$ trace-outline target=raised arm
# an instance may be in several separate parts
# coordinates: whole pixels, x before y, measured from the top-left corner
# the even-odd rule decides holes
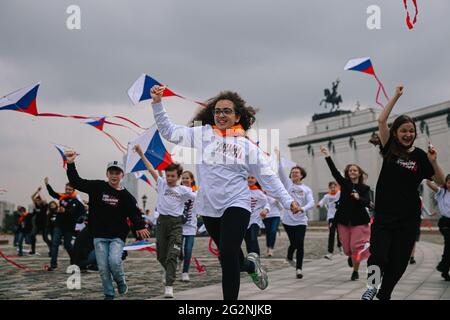
[[[445,183],[445,175],[437,160],[437,153],[436,149],[432,146],[430,145],[428,149],[428,153],[427,155],[432,167],[434,171],[434,176],[433,174],[432,178],[436,183],[440,185],[444,185]]]
[[[77,155],[76,151],[70,150],[66,150],[64,154],[67,160],[67,176],[69,181],[74,188],[82,192],[89,193],[93,191],[96,181],[94,180],[90,180],[82,179],[79,175],[76,169],[75,164],[75,159]]]
[[[396,88],[394,96],[391,98],[380,114],[378,118],[379,135],[381,144],[384,148],[389,139],[389,135],[388,119],[390,114],[396,103],[400,97],[403,93],[404,86],[400,85],[396,87]]]
[[[39,194],[42,189],[42,188],[40,185],[37,190],[32,194],[31,198],[33,203],[35,204],[36,199],[35,199]]]
[[[45,177],[44,180],[45,185],[48,192],[51,197],[58,200],[61,198],[60,194],[54,191],[54,189],[50,186],[48,177]]]
[[[161,102],[162,92],[163,92],[162,88],[156,85],[151,88],[151,96],[153,100],[152,105],[155,121],[159,131],[164,138],[169,141],[176,144],[187,147],[195,147],[195,137],[201,140],[202,136],[202,127],[188,127],[172,123],[167,114]]]
[[[274,151],[276,153],[278,160],[278,175],[282,183],[286,189],[290,189],[293,183],[287,174],[281,160],[281,157],[279,149],[276,148]]]
[[[346,180],[337,169],[326,147],[321,146],[320,148],[321,152],[325,157],[326,162],[330,170],[332,175],[339,184],[343,186],[347,181]]]
[[[158,179],[158,174],[156,170],[155,170],[153,166],[147,158],[143,152],[140,146],[141,145],[135,145],[133,149],[141,158],[149,172],[152,176],[156,183]]]

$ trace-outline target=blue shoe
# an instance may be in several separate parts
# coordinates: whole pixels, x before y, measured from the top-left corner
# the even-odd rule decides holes
[[[128,287],[126,283],[121,283],[123,284],[118,285],[118,291],[120,295],[124,295],[128,293]]]

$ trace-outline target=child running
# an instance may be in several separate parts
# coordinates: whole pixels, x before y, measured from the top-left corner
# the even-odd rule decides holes
[[[267,257],[271,257],[273,256],[276,240],[278,229],[280,222],[281,213],[284,207],[274,198],[267,194],[268,203],[269,201],[270,211],[263,217],[263,222],[265,226],[266,233],[266,237]]]
[[[340,191],[338,190],[338,186],[335,181],[331,181],[328,185],[329,191],[319,202],[317,205],[317,208],[321,208],[325,206],[327,209],[327,219],[329,231],[328,244],[328,253],[324,258],[331,260],[333,256],[335,239],[336,235],[337,226],[334,220],[336,209],[337,202],[339,201],[340,195]],[[337,233],[337,247],[341,250],[342,245],[339,238],[339,236]]]
[[[244,136],[255,120],[255,112],[237,93],[226,91],[207,101],[205,106],[195,115],[193,123],[201,122],[202,126],[188,127],[173,124],[169,119],[161,103],[161,99],[164,87],[154,86],[151,90],[153,112],[158,130],[165,139],[176,144],[197,149],[196,165],[199,181],[199,189],[192,214],[201,214],[207,231],[219,248],[222,271],[222,291],[225,300],[238,300],[240,284],[240,272],[245,271],[250,274],[256,285],[261,289],[265,289],[268,284],[267,272],[262,268],[258,254],[250,253],[245,260],[241,247],[250,219],[251,211],[250,191],[246,180],[249,175],[255,176],[263,188],[279,200],[285,208],[290,208],[295,214],[299,210],[298,205],[287,192],[265,159],[260,149]]]
[[[450,174],[448,174],[445,179],[445,183],[442,187],[438,187],[434,184],[427,180],[427,184],[435,193],[434,197],[437,202],[441,217],[438,223],[439,229],[444,238],[444,248],[442,258],[440,262],[436,268],[441,274],[445,281],[450,281],[449,268],[450,270]]]
[[[65,155],[67,162],[67,175],[70,182],[76,189],[89,195],[89,219],[88,228],[94,240],[95,254],[98,267],[102,282],[105,300],[112,300],[115,296],[115,292],[112,280],[116,282],[119,294],[123,295],[128,292],[128,287],[126,281],[123,267],[122,254],[129,228],[127,221],[127,217],[131,220],[136,230],[136,234],[141,238],[149,238],[149,233],[141,216],[136,200],[121,184],[124,174],[122,165],[116,161],[111,162],[107,165],[106,174],[108,181],[98,180],[87,180],[80,178],[76,169],[74,161],[77,156],[77,152],[70,150],[66,150]]]
[[[270,210],[269,204],[267,198],[267,197],[261,189],[261,187],[254,176],[248,176],[248,185],[250,190],[251,198],[251,215],[250,220],[247,231],[245,235],[245,241],[248,255],[253,252],[260,256],[260,249],[258,241],[258,237],[259,231],[263,224],[261,219],[266,216]]]
[[[183,260],[183,265],[181,277],[181,281],[187,282],[190,281],[189,274],[189,269],[191,260],[195,237],[197,232],[197,215],[192,214],[193,204],[194,206],[194,201],[190,199],[185,202],[183,214],[183,242],[181,254],[181,260]],[[194,177],[193,173],[189,171],[183,171],[181,181],[182,185],[192,189],[195,193],[198,189]]]
[[[361,298],[365,300],[372,300],[376,297],[381,300],[390,300],[394,289],[407,267],[415,241],[418,227],[420,223],[421,206],[418,188],[424,179],[434,180],[439,184],[444,184],[444,174],[437,161],[437,151],[430,145],[427,153],[413,144],[418,134],[414,120],[405,114],[397,117],[389,128],[388,119],[391,112],[396,103],[403,93],[403,86],[397,86],[394,95],[379,115],[378,122],[381,152],[383,158],[383,162],[376,188],[375,211],[374,221],[371,226],[370,257],[367,264],[373,271],[368,277],[378,274],[374,279],[381,278],[381,285],[368,281],[368,288]]]
[[[303,278],[303,274],[302,270],[304,255],[304,242],[308,221],[308,211],[314,208],[314,200],[312,190],[301,182],[305,179],[307,175],[306,171],[303,167],[297,166],[291,168],[289,176],[287,175],[281,159],[279,149],[275,150],[278,157],[279,171],[279,175],[282,182],[288,192],[299,204],[301,214],[293,214],[289,211],[285,211],[282,220],[282,222],[288,236],[290,243],[287,254],[287,261],[296,268],[296,276],[299,280]],[[295,251],[296,253],[296,261],[294,265],[293,257]]]
[[[335,216],[334,221],[337,225],[339,238],[342,244],[344,252],[348,257],[348,265],[353,268],[351,280],[355,281],[359,279],[359,270],[360,262],[368,258],[369,254],[368,248],[370,239],[370,217],[367,209],[370,205],[370,187],[363,182],[367,175],[357,164],[351,164],[347,165],[344,171],[344,176],[338,171],[327,149],[322,146],[321,151],[334,178],[341,187],[340,193],[339,204]]]
[[[165,170],[166,175],[165,179],[158,175],[152,164],[148,160],[139,145],[134,145],[134,151],[140,156],[149,172],[153,178],[157,183],[157,190],[158,194],[157,203],[157,209],[159,216],[157,223],[157,258],[164,270],[165,274],[165,291],[164,296],[167,298],[173,298],[173,284],[176,278],[177,260],[180,254],[182,245],[182,234],[183,224],[182,219],[185,202],[189,200],[195,201],[196,193],[189,187],[179,185],[176,183],[180,180],[183,169],[180,164],[174,163],[170,164]]]

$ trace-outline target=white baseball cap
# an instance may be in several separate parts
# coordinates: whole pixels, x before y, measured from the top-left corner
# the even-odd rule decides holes
[[[107,166],[107,171],[112,168],[115,168],[121,170],[123,173],[124,171],[124,169],[122,164],[117,161],[111,161],[113,162],[109,162]]]

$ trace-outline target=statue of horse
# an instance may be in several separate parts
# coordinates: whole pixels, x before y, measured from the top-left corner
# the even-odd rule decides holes
[[[337,94],[337,89],[340,82],[339,78],[336,81],[332,83],[332,91],[328,90],[330,89],[325,89],[324,92],[325,99],[322,99],[319,105],[321,106],[324,102],[325,104],[325,108],[327,108],[329,103],[331,106],[330,113],[339,109],[339,104],[342,103],[342,96]]]

